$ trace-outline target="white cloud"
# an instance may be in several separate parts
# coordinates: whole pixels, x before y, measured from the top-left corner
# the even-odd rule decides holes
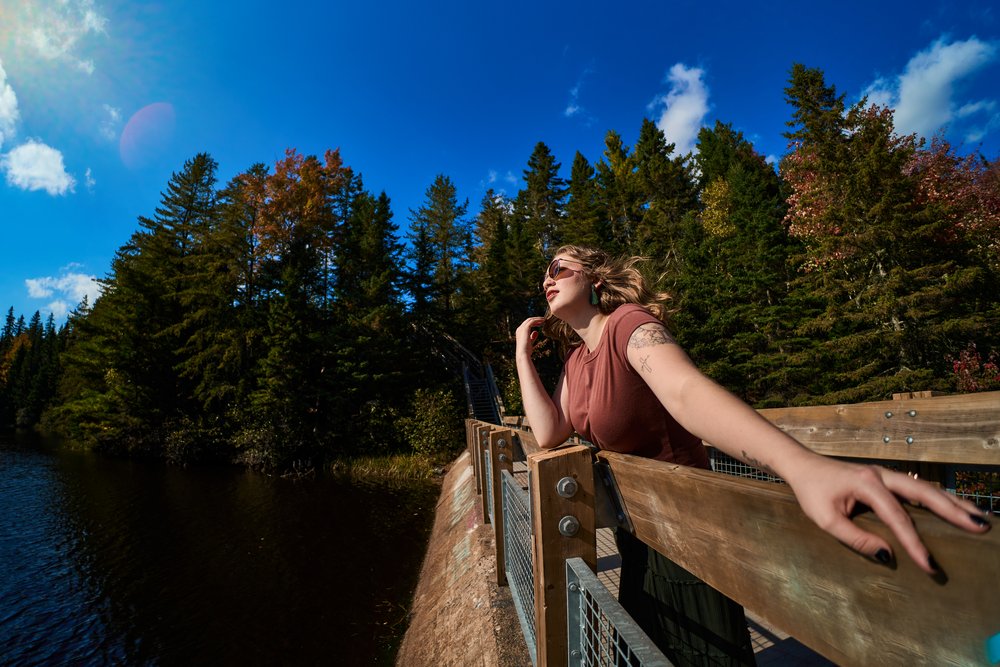
[[[0,60],[0,147],[2,147],[4,142],[13,136],[15,131],[15,127],[19,117],[18,103],[16,95],[11,86],[7,83],[6,73]]]
[[[88,190],[88,191],[92,191],[96,184],[96,180],[93,178],[92,171],[90,167],[88,167],[85,172],[85,184]]]
[[[0,170],[5,171],[8,184],[30,191],[44,190],[51,195],[63,195],[74,190],[76,180],[66,172],[61,152],[36,140],[30,140],[4,155],[0,155]]]
[[[942,37],[911,58],[901,75],[890,78],[881,78],[872,83],[865,92],[870,102],[893,108],[896,128],[900,134],[915,133],[926,138],[958,119],[970,118],[975,125],[977,117],[990,116],[977,124],[981,127],[967,131],[973,133],[995,123],[995,102],[991,100],[961,103],[954,100],[956,84],[996,59],[997,45],[972,37],[967,40],[948,43]]]
[[[667,78],[670,88],[667,94],[656,99],[650,106],[654,108],[662,104],[664,108],[657,123],[658,128],[663,131],[667,141],[675,144],[676,153],[682,155],[694,150],[698,133],[709,110],[708,101],[709,91],[703,80],[704,70],[697,68],[689,68],[682,63],[677,63],[670,68]]]
[[[60,276],[26,279],[25,284],[30,298],[39,299],[50,299],[55,297],[46,308],[58,318],[65,316],[69,309],[76,306],[86,297],[92,306],[102,291],[95,276],[70,270],[80,265],[71,265],[63,268]]]
[[[108,104],[103,104],[102,107],[105,115],[99,126],[99,133],[105,139],[112,142],[117,141],[122,119],[121,110]]]
[[[576,83],[569,91],[569,100],[562,114],[568,118],[577,117],[581,118],[586,125],[590,125],[594,119],[580,103],[580,95],[585,81],[594,71],[592,66],[587,66],[580,75]]]
[[[578,103],[580,85],[579,83],[570,90],[570,99],[564,112],[564,116],[571,117],[577,114],[581,109]]]
[[[58,0],[48,3],[31,16],[36,23],[22,33],[22,40],[41,57],[50,60],[64,60],[84,73],[91,74],[96,70],[92,60],[79,57],[76,52],[80,41],[88,35],[106,34],[108,20],[95,8],[93,0]]]

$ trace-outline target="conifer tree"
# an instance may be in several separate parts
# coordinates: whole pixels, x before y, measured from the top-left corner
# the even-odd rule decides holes
[[[470,236],[469,226],[465,218],[468,202],[459,203],[456,189],[450,178],[439,174],[427,189],[425,203],[415,211],[411,211],[411,248],[409,254],[411,269],[408,284],[414,300],[414,314],[428,315],[442,323],[452,321],[459,300]]]
[[[972,257],[946,216],[919,200],[919,180],[909,168],[920,149],[914,137],[896,135],[891,111],[860,101],[840,117],[841,97],[823,84],[821,72],[795,66],[788,90],[799,126],[790,136],[800,142],[782,164],[782,171],[791,188],[788,217],[790,233],[805,243],[802,287],[826,299],[823,312],[802,326],[803,333],[825,339],[823,362],[832,370],[825,379],[829,390],[819,400],[836,402],[883,398],[893,391],[943,387],[940,371],[946,351],[956,349],[983,332],[983,303],[976,295],[985,293],[988,271]]]
[[[568,187],[568,200],[565,207],[565,217],[559,230],[559,235],[563,243],[582,245],[594,247],[605,247],[609,242],[605,223],[606,216],[604,212],[596,178],[596,171],[579,151],[575,155],[571,170],[571,176]]]

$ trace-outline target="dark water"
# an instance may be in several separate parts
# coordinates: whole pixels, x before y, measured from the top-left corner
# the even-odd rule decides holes
[[[433,484],[408,489],[345,484],[327,480],[294,481],[225,469],[181,469],[60,450],[0,435],[0,664],[255,665],[390,665],[405,625],[406,613],[424,550],[438,490]]]

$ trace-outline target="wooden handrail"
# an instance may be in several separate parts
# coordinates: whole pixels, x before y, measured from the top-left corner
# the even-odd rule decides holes
[[[821,454],[845,457],[976,465],[1000,465],[1000,392],[904,399],[857,404],[765,409],[760,414],[807,447]]]
[[[860,527],[885,537],[893,547],[895,561],[890,568],[861,557],[823,532],[802,513],[789,487],[729,476],[611,452],[599,452],[598,457],[610,466],[636,536],[771,623],[838,664],[986,664],[986,641],[1000,630],[1000,530],[977,536],[954,527],[920,509],[907,509],[923,540],[941,567],[944,576],[933,579],[917,568],[881,521],[864,515],[855,519]]]

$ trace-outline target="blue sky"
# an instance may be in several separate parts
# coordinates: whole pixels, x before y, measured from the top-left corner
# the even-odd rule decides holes
[[[699,127],[721,120],[741,131],[765,155],[777,160],[786,151],[785,122],[791,117],[783,92],[793,62],[820,68],[850,103],[864,95],[895,108],[898,129],[930,136],[940,131],[965,151],[980,150],[993,160],[1000,151],[1000,12],[991,0],[876,2],[540,2],[320,2],[73,0],[0,0],[0,307],[29,317],[36,310],[63,318],[85,293],[97,294],[93,279],[107,274],[114,253],[137,227],[137,216],[151,215],[170,176],[197,152],[209,152],[219,163],[220,184],[257,161],[272,164],[290,147],[311,155],[339,146],[344,162],[363,174],[367,189],[390,195],[397,224],[404,228],[437,173],[449,175],[474,214],[487,187],[514,195],[535,142],[545,141],[567,172],[578,149],[593,163],[601,157],[605,133],[613,128],[632,146],[644,116],[656,121],[681,150],[690,150]]]

